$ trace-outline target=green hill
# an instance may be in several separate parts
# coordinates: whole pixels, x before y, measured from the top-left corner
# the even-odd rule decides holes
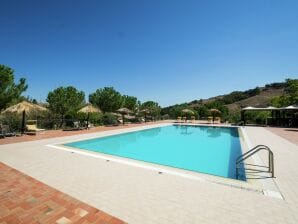
[[[216,108],[220,109],[223,113],[227,114],[232,111],[236,111],[243,107],[249,106],[260,107],[264,107],[269,106],[271,101],[273,97],[278,97],[284,95],[287,87],[287,81],[283,82],[275,83],[268,84],[262,87],[258,87],[244,91],[234,91],[228,94],[213,97],[206,99],[200,99],[191,101],[186,103],[169,106],[162,109],[162,115],[168,114],[172,118],[174,118],[181,113],[182,108],[192,108],[195,112],[202,116],[206,115],[207,113],[206,111],[211,108]]]

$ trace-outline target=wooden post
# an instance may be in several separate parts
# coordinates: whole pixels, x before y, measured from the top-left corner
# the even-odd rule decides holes
[[[24,134],[25,130],[25,118],[26,114],[25,109],[22,113],[22,120],[21,129],[21,133]]]

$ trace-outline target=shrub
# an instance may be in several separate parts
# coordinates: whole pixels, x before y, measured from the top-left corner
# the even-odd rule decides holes
[[[89,113],[89,119],[89,123],[91,123],[96,126],[102,125],[103,123],[103,114],[97,113]],[[88,114],[84,113],[78,113],[77,116],[78,119],[81,123],[87,121],[88,115]]]
[[[22,121],[22,115],[14,113],[6,113],[6,114],[1,116],[0,119],[1,124],[9,126],[11,130],[18,131],[22,130],[21,129]]]
[[[170,118],[169,114],[166,114],[161,116],[162,120],[166,120],[170,119]]]
[[[231,123],[236,124],[240,122],[241,120],[241,114],[240,110],[231,110],[227,116],[227,120]]]
[[[118,121],[116,116],[110,113],[105,113],[102,118],[102,123],[105,125],[114,125],[118,124]]]

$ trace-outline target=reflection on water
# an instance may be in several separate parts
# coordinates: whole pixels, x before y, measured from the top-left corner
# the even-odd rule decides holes
[[[87,150],[109,154],[133,159],[181,168],[189,170],[212,174],[221,176],[234,178],[235,164],[235,158],[241,154],[241,149],[238,137],[238,132],[237,128],[204,126],[176,125],[172,126],[161,127],[115,135],[96,139],[92,139],[73,143],[65,144],[67,145]]]
[[[192,127],[184,125],[180,125],[182,126],[175,126],[178,131],[179,129],[180,134],[185,135],[190,135],[194,133],[191,131],[192,129]]]
[[[141,137],[154,137],[158,135],[160,133],[161,129],[159,126],[158,128],[156,128],[145,130],[139,132],[135,132]]]
[[[236,128],[217,127],[208,127],[206,130],[209,135],[208,136],[208,137],[215,138],[219,137],[223,134],[232,136],[233,137],[238,137],[238,132]]]
[[[197,131],[194,129],[199,129],[199,131],[205,132],[209,135],[206,136],[213,138],[217,138],[224,134],[225,135],[229,135],[233,137],[239,137],[237,128],[225,127],[207,126],[199,126],[191,125],[193,126],[183,125],[174,125],[175,129],[179,130],[180,134],[187,135],[193,134],[193,133]]]
[[[208,132],[208,137],[215,138],[220,137],[223,130],[220,129],[216,127],[208,127],[206,130],[207,134]]]

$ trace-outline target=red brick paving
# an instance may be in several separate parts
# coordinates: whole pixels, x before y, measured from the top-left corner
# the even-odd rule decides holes
[[[48,186],[0,162],[0,224],[39,224],[43,223],[72,224],[88,224],[92,223],[99,224],[122,224],[124,222],[82,202]],[[18,137],[7,137],[3,139],[0,139],[0,145],[20,142],[31,141],[56,137],[60,137],[111,130],[148,125],[153,123],[131,124],[123,126],[109,127],[97,127],[89,130],[73,131],[51,130],[40,133],[35,136],[29,135],[25,135]]]
[[[148,123],[136,124],[128,124],[124,126],[121,125],[117,126],[108,127],[104,126],[97,127],[87,130],[71,131],[53,130],[49,130],[39,133],[36,135],[24,135],[17,137],[8,137],[1,139],[0,140],[0,145],[14,143],[21,142],[38,140],[57,137],[72,136],[70,135],[84,134],[97,132],[111,130],[127,128],[132,127],[142,126],[150,124],[156,124],[161,122],[146,122]]]
[[[267,127],[266,129],[280,136],[297,145],[298,145],[298,128],[283,128],[271,127]]]
[[[49,224],[56,223],[71,224],[88,224],[92,223],[99,224],[123,224],[124,222],[119,219],[109,215],[106,213],[88,205],[40,182],[35,179],[20,172],[0,162],[0,224]]]

